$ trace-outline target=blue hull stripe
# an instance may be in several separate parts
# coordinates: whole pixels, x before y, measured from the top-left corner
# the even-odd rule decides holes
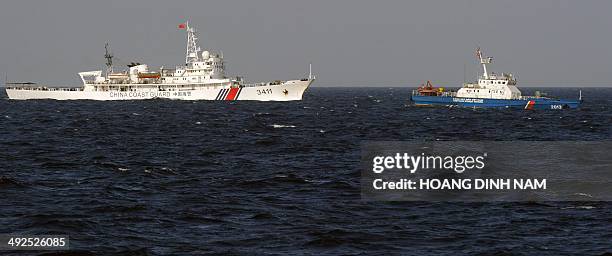
[[[230,90],[228,89],[224,89],[224,93],[223,93],[221,98],[220,99],[220,100],[224,100],[227,96],[227,94],[228,94]]]
[[[215,99],[215,100],[219,100],[219,99],[221,95],[224,90],[225,89],[221,89]]]
[[[243,88],[240,88],[237,93],[237,95],[236,95],[234,100],[238,100],[238,98]]]
[[[436,96],[423,96],[414,95],[411,98],[414,103],[418,105],[438,105],[453,106],[472,107],[495,108],[526,108],[527,104],[532,100],[534,109],[555,109],[578,108],[581,102],[578,100],[552,99],[548,98],[532,98],[516,100],[498,99],[463,98],[458,97]]]
[[[223,89],[220,91],[220,95],[219,95],[216,100],[221,100],[225,99],[226,95],[229,91],[229,89]]]

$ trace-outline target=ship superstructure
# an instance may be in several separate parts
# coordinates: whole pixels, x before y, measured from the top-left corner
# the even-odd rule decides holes
[[[187,42],[185,64],[174,68],[161,68],[157,71],[150,70],[148,65],[139,63],[130,63],[126,71],[116,72],[113,66],[113,57],[106,44],[106,71],[104,75],[102,70],[83,72],[78,73],[84,85],[79,88],[59,88],[40,86],[19,86],[7,87],[7,93],[10,99],[47,99],[68,100],[79,99],[102,100],[127,100],[161,98],[192,100],[246,100],[269,101],[282,101],[301,100],[304,92],[315,79],[310,68],[307,78],[297,80],[277,81],[262,83],[245,83],[243,79],[239,77],[230,78],[226,76],[223,55],[206,50],[202,51],[198,44],[197,31],[187,23],[179,24],[179,29],[185,30],[187,35]]]
[[[483,69],[483,74],[479,78],[477,83],[465,83],[462,88],[457,91],[456,97],[475,98],[506,99],[521,99],[521,91],[516,87],[517,82],[512,73],[502,73],[501,75],[494,73],[488,74],[487,65],[492,63],[493,57],[483,57],[479,47],[476,52],[477,58],[478,58]]]

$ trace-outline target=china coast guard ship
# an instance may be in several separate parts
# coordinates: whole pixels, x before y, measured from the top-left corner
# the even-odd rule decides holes
[[[208,51],[202,52],[197,43],[196,30],[187,23],[178,25],[179,29],[186,30],[187,36],[186,65],[173,68],[162,68],[158,71],[151,71],[146,64],[132,63],[125,72],[113,72],[112,56],[106,46],[106,76],[102,76],[102,71],[81,72],[79,75],[83,83],[82,87],[69,87],[65,88],[41,86],[31,83],[17,83],[7,84],[6,91],[9,98],[18,100],[37,99],[76,100],[131,100],[161,98],[184,100],[224,100],[285,101],[301,100],[304,92],[314,81],[311,69],[307,78],[296,80],[276,81],[264,83],[246,84],[241,77],[231,78],[225,76],[225,68],[222,54],[214,54]]]
[[[456,92],[445,91],[443,88],[436,88],[428,82],[412,92],[411,100],[417,105],[423,106],[436,105],[471,107],[506,108],[545,109],[559,109],[578,108],[582,101],[581,92],[578,100],[562,99],[557,99],[546,97],[537,92],[535,96],[522,96],[520,90],[516,87],[517,82],[513,75],[504,73],[500,75],[493,73],[488,74],[487,65],[492,63],[492,57],[483,58],[479,47],[476,52],[476,55],[483,67],[483,75],[479,78],[477,83],[466,83]]]

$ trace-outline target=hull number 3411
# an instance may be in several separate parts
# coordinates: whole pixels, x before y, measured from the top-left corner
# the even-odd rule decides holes
[[[257,95],[268,94],[272,94],[272,89],[258,89],[257,91]]]

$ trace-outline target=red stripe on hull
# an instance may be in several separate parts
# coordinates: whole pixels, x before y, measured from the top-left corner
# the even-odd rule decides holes
[[[228,94],[225,99],[226,100],[235,100],[235,98],[238,92],[239,88],[231,88]]]

